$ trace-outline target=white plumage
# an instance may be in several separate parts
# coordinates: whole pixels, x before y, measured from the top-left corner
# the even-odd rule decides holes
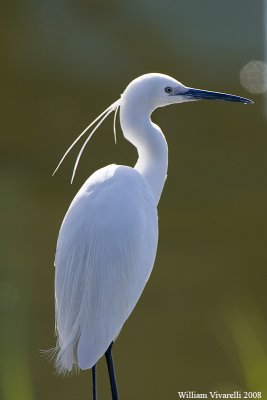
[[[74,167],[73,178],[82,151],[96,129],[109,114],[120,107],[120,121],[124,137],[134,145],[138,152],[138,160],[134,168],[124,166],[110,165],[97,171],[86,181],[73,200],[61,226],[58,239],[55,263],[56,328],[58,337],[57,350],[57,368],[60,373],[70,371],[75,367],[86,369],[93,367],[115,339],[139,298],[150,275],[155,260],[158,238],[157,205],[161,195],[167,174],[168,160],[168,147],[161,129],[151,121],[151,114],[156,108],[175,103],[204,99],[233,101],[247,103],[252,101],[236,96],[188,88],[169,76],[158,74],[145,74],[130,83],[119,100],[114,103],[90,124],[67,150],[59,165],[73,146],[85,133],[92,126],[97,123],[82,147]],[[108,354],[107,359],[114,399],[118,398],[111,364]],[[93,370],[93,386],[96,380]]]
[[[59,342],[58,365],[59,371],[70,371],[76,362],[81,369],[91,368],[105,352],[110,344],[116,337],[135,305],[142,292],[151,272],[156,253],[158,236],[157,213],[156,204],[149,187],[139,172],[131,167],[110,165],[99,170],[88,179],[76,195],[64,219],[59,235],[56,256],[56,277],[55,281],[56,297],[57,327]]]

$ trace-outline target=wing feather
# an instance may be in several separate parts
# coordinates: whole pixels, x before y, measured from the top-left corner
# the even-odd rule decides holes
[[[90,369],[105,352],[110,344],[116,337],[138,300],[150,275],[155,259],[158,238],[157,209],[152,193],[141,175],[135,170],[129,167],[111,165],[98,171],[87,180],[74,199],[64,219],[60,230],[57,247],[55,265],[56,325],[58,340],[57,368],[59,372],[71,371],[76,365],[82,369]]]

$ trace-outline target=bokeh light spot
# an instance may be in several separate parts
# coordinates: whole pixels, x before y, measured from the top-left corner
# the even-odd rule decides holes
[[[245,89],[251,93],[258,94],[263,93],[267,91],[267,66],[266,62],[253,60],[251,61],[242,68],[240,74],[240,80],[242,85]]]

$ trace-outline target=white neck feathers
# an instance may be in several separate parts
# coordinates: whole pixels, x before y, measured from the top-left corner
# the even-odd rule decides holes
[[[135,168],[144,178],[148,184],[155,198],[156,204],[158,204],[164,185],[167,176],[168,162],[168,148],[166,140],[160,128],[152,122],[150,117],[153,110],[146,109],[143,105],[139,107],[131,106],[131,102],[127,101],[127,103],[122,101],[120,112],[120,117],[121,127],[125,138],[129,141],[136,147],[139,157],[137,162]]]

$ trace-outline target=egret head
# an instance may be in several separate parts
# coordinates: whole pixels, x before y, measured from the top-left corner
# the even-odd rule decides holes
[[[121,105],[127,102],[133,104],[138,108],[141,108],[146,111],[152,111],[157,108],[172,104],[200,100],[220,100],[233,102],[252,103],[251,100],[241,97],[228,94],[191,88],[184,85],[170,76],[158,73],[150,73],[141,76],[133,80],[127,87],[122,95],[121,101]]]
[[[126,88],[120,98],[112,104],[96,118],[93,122],[88,125],[67,150],[63,156],[54,172],[55,173],[67,155],[74,146],[87,131],[92,128],[90,133],[83,145],[77,157],[73,171],[71,182],[72,182],[82,153],[86,145],[92,136],[108,115],[115,111],[114,124],[113,124],[115,140],[116,143],[116,130],[115,125],[117,112],[120,107],[120,118],[122,129],[124,125],[127,128],[134,123],[142,121],[140,116],[147,117],[157,108],[172,104],[200,100],[219,100],[235,102],[250,103],[254,103],[251,100],[241,97],[229,94],[191,88],[184,85],[170,76],[158,73],[150,73],[141,76],[133,80]]]
[[[134,103],[139,106],[146,110],[148,109],[152,111],[153,110],[159,107],[162,107],[175,102],[181,102],[182,98],[181,96],[174,101],[173,97],[169,95],[171,95],[174,88],[181,93],[185,92],[187,88],[182,84],[173,78],[169,76],[163,74],[157,73],[150,73],[141,76],[133,80],[126,88],[121,98],[122,104],[127,102],[132,104]]]

